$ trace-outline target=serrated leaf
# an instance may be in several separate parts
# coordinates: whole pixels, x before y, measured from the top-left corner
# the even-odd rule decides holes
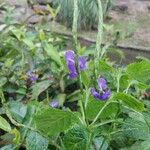
[[[42,81],[38,83],[35,83],[32,87],[32,99],[37,99],[40,94],[44,91],[51,85],[51,81],[49,80],[44,80],[46,81]]]
[[[149,140],[142,142],[140,146],[139,150],[150,150],[150,138]]]
[[[48,140],[44,137],[38,133],[34,131],[29,131],[27,135],[26,142],[26,149],[29,150],[47,150],[48,146]]]
[[[27,107],[20,102],[15,101],[11,101],[10,103],[9,101],[9,109],[12,115],[15,119],[17,122],[22,123],[23,120],[27,112]]]
[[[127,88],[127,87],[129,83],[129,79],[127,75],[122,75],[120,79],[120,89],[122,89],[122,90]]]
[[[104,61],[99,61],[99,66],[98,70],[100,75],[104,77],[106,78],[104,79],[108,80],[106,81],[112,83],[113,79],[114,81],[113,76],[114,71],[115,73],[115,67],[114,69],[111,65]]]
[[[143,111],[144,109],[144,104],[134,97],[128,94],[122,93],[116,93],[112,98],[112,100],[118,100],[124,105],[137,111]]]
[[[1,77],[0,80],[0,86],[1,88],[4,84],[5,86],[6,81],[7,83],[7,78],[5,77]]]
[[[144,61],[138,62],[137,63],[133,63],[127,66],[126,72],[130,78],[131,78],[135,80],[145,83],[149,80],[150,80],[150,74],[149,76],[150,72],[150,61],[148,60]]]
[[[76,126],[74,127],[67,132],[64,137],[64,145],[66,150],[82,150],[86,149],[86,146],[89,139],[89,134],[87,129],[81,126]]]
[[[98,150],[107,150],[108,148],[108,144],[104,138],[102,137],[97,137],[99,138],[95,138],[93,142],[94,142],[95,148]],[[104,143],[103,144],[103,142],[104,142]]]
[[[125,125],[124,123],[123,128],[124,132],[123,130],[124,135],[133,139],[138,140],[146,140],[150,138],[150,136],[149,127],[143,122],[129,118],[125,121]]]
[[[66,130],[73,126],[77,121],[78,123],[78,119],[77,117],[74,113],[67,111],[63,111],[58,109],[54,109],[50,107],[46,108],[41,109],[39,112],[38,111],[34,118],[34,121],[37,129],[43,133],[47,135],[54,135],[58,133]]]
[[[44,49],[47,53],[49,57],[53,60],[59,65],[61,66],[61,61],[60,56],[57,50],[53,45],[47,43],[44,45]]]
[[[98,100],[96,100],[92,98],[90,98],[87,105],[86,112],[86,117],[89,119],[94,119],[98,113],[102,108],[105,104],[106,103]],[[111,118],[115,117],[116,113],[117,115],[118,109],[118,104],[116,103],[110,103],[104,110],[100,116],[100,118]]]
[[[10,132],[11,131],[11,127],[9,123],[2,117],[0,115],[0,129],[1,129],[5,131]]]
[[[0,148],[0,150],[16,150],[16,146],[15,146],[11,144],[10,144],[8,145],[7,145],[3,147]]]

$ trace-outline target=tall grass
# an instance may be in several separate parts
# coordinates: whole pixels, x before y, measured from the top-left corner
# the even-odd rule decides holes
[[[99,16],[98,15],[98,5],[97,0],[79,0],[78,3],[79,8],[78,25],[78,29],[89,29],[96,28],[97,26]],[[71,0],[54,0],[53,3],[54,7],[58,7],[58,5],[61,5],[61,9],[58,16],[58,20],[59,20],[63,23],[69,27],[71,27],[73,22],[73,1]],[[107,13],[110,9],[112,5],[112,0],[102,0],[102,4],[103,8],[104,16],[105,17]]]

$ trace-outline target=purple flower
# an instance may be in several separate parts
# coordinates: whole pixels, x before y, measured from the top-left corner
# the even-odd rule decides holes
[[[73,51],[71,50],[67,51],[65,54],[65,58],[66,62],[69,72],[69,76],[72,80],[73,79],[77,77],[77,73],[75,63],[75,55]]]
[[[65,54],[65,58],[66,62],[69,72],[69,76],[72,80],[73,79],[77,77],[77,73],[75,59],[75,55],[74,51],[70,50],[68,50]],[[86,62],[86,61],[85,57],[81,57],[81,55],[78,59],[78,65],[80,70],[82,71],[87,69]]]
[[[101,90],[102,90],[106,89],[107,85],[106,84],[106,80],[104,78],[100,78],[100,76],[97,81],[98,81],[98,85]]]
[[[78,60],[78,65],[81,71],[86,70],[86,68],[87,70],[86,61],[85,57],[79,57]]]
[[[33,74],[32,70],[29,70],[27,73],[28,79],[32,82],[36,82],[38,78],[35,74]]]
[[[110,90],[105,90],[107,91],[103,91],[100,98],[101,100],[105,100],[109,98],[111,94]]]
[[[91,93],[95,99],[100,99],[101,95],[97,92],[95,88],[91,88]]]
[[[58,107],[59,104],[57,100],[53,100],[53,101],[49,103],[49,107],[50,106],[54,108]]]
[[[100,91],[101,92],[97,92],[95,88],[92,87],[91,89],[91,93],[95,99],[102,100],[106,100],[110,97],[111,93],[111,92],[108,88],[107,90],[106,80],[103,78],[98,78],[98,84]]]

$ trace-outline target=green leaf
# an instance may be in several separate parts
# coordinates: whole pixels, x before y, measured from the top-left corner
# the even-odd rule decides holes
[[[125,124],[123,126],[124,132],[122,133],[128,137],[138,140],[146,140],[150,139],[150,114],[149,112],[145,112],[141,113],[130,112],[129,115],[129,119],[128,117],[125,121]]]
[[[87,129],[81,126],[76,126],[71,129],[65,134],[63,142],[66,150],[82,150],[86,149],[87,142],[89,141],[89,134]]]
[[[6,60],[4,66],[8,68],[11,68],[14,62],[14,60],[9,58],[9,59]]]
[[[23,38],[24,32],[20,29],[15,28],[11,29],[11,30],[14,35],[15,35],[18,40],[21,40],[22,36]]]
[[[97,100],[94,99],[90,97],[87,105],[86,112],[86,116],[87,118],[92,120],[93,119],[95,118],[98,113],[102,108],[105,104],[105,102]],[[116,103],[110,103],[104,110],[100,116],[100,118],[114,118],[118,111],[118,104]]]
[[[51,7],[48,3],[47,8],[51,14],[54,19],[56,16],[55,12],[52,7]]]
[[[128,94],[122,93],[116,93],[112,98],[112,100],[118,100],[124,105],[128,107],[137,111],[143,111],[144,109],[144,104],[139,100],[132,96]]]
[[[58,133],[66,130],[73,126],[78,120],[78,119],[74,113],[67,111],[63,111],[58,109],[54,109],[50,107],[46,108],[41,109],[39,112],[38,111],[34,118],[34,121],[37,129],[43,133],[47,135],[54,135]]]
[[[127,120],[126,118],[125,124],[123,126],[123,131],[124,135],[128,137],[129,139],[129,137],[136,140],[146,140],[150,138],[150,136],[149,127],[143,122],[136,120],[132,118],[128,118]]]
[[[38,83],[35,83],[32,87],[32,99],[37,99],[40,94],[44,91],[50,86],[52,81],[48,80],[45,80]]]
[[[90,84],[89,80],[90,82],[87,72],[83,71],[80,72],[81,76],[81,80],[83,83],[85,87],[89,87],[89,82]]]
[[[20,102],[14,101],[10,101],[9,104],[9,108],[12,115],[15,119],[17,122],[22,123],[25,116],[27,112],[27,107],[23,104]]]
[[[112,76],[112,72],[115,70],[111,65],[104,61],[99,61],[99,68],[98,69],[101,75],[104,76],[104,77],[109,79],[113,77],[110,76]]]
[[[2,117],[0,115],[0,129],[1,129],[5,131],[10,132],[11,131],[11,127],[9,123]]]
[[[29,150],[47,150],[48,146],[48,140],[44,137],[38,133],[34,131],[29,131],[27,135],[26,142],[26,149]]]
[[[149,140],[142,142],[140,146],[139,150],[150,150],[150,138]]]
[[[93,142],[94,142],[95,148],[98,150],[107,150],[108,148],[108,144],[104,138],[102,137],[97,137],[99,138],[95,138]],[[103,142],[104,142],[104,143],[103,144]]]
[[[44,49],[47,53],[49,57],[53,60],[59,65],[61,66],[61,61],[60,56],[57,50],[53,45],[46,43],[44,47]]]
[[[26,90],[28,90],[24,87],[20,87],[16,92],[18,94],[25,95],[26,94]]]
[[[120,79],[120,89],[122,89],[122,90],[127,88],[129,83],[129,79],[127,75],[122,75]]]
[[[8,145],[7,145],[3,147],[0,148],[0,150],[16,150],[16,146],[15,146],[11,144],[10,144]]]
[[[4,84],[5,86],[6,81],[7,83],[7,78],[5,77],[0,77],[0,86],[1,88]]]
[[[45,39],[45,34],[43,30],[41,29],[39,32],[39,39],[42,41],[46,40]]]
[[[27,38],[23,39],[23,41],[30,49],[34,49],[35,47],[34,43],[30,40],[32,39],[28,39]]]
[[[62,106],[62,108],[66,98],[66,94],[60,93],[62,94],[58,94],[56,98],[58,100],[59,104],[59,106]]]
[[[13,140],[14,143],[18,145],[19,145],[21,136],[19,131],[15,128],[12,130],[11,129],[11,134],[14,134],[15,136],[15,138]]]
[[[149,79],[150,81],[150,75],[149,77],[150,71],[150,62],[148,59],[147,61],[143,61],[135,63],[133,63],[127,66],[126,71],[126,72],[130,78],[141,82],[146,83]]]

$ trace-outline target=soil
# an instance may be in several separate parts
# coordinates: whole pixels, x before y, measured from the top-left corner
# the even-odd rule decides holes
[[[133,35],[125,39],[122,43],[124,45],[132,45],[137,46],[150,48],[150,1],[148,0],[116,0],[116,5],[113,7],[116,8],[112,10],[109,15],[111,19],[109,22],[110,24],[114,24],[114,25],[116,29],[120,29],[122,32],[132,34]],[[125,8],[127,9],[122,9]]]

